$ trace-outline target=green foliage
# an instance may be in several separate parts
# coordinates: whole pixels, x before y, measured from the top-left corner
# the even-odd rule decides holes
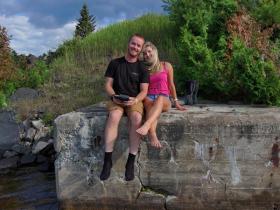
[[[209,20],[207,24],[208,24],[207,29],[208,27],[207,34],[207,44],[210,48],[214,50],[218,50],[219,46],[219,41],[221,37],[229,35],[228,34],[226,24],[227,20],[236,12],[237,8],[237,4],[232,0],[226,0],[222,1],[215,1],[215,2],[212,6],[212,10],[213,12],[208,16],[212,16],[211,20]]]
[[[223,59],[224,59],[227,45],[226,37],[227,33],[226,28],[226,21],[237,9],[236,3],[232,0],[222,1],[194,1],[183,0],[179,1],[176,1],[174,5],[169,5],[169,9],[171,13],[171,17],[177,22],[181,22],[181,32],[178,43],[181,61],[180,68],[174,73],[178,84],[178,91],[183,95],[185,81],[189,78],[199,80],[200,84],[201,93],[207,96],[210,95],[214,95],[218,97],[215,93],[221,90],[228,92],[227,87],[221,78],[224,66]],[[184,20],[183,20],[179,17],[184,17]],[[179,11],[179,15],[175,13]],[[220,82],[214,82],[218,80]]]
[[[49,78],[50,73],[48,68],[45,62],[39,60],[29,69],[19,69],[15,72],[14,73],[10,79],[3,82],[2,82],[0,94],[2,105],[0,102],[0,107],[2,107],[7,103],[6,99],[11,95],[12,95],[15,90],[21,87],[24,87],[37,88],[41,85],[43,85],[45,81]]]
[[[81,17],[78,19],[78,23],[76,26],[75,33],[75,37],[79,37],[84,38],[88,35],[95,30],[95,17],[89,14],[88,6],[85,4],[84,4],[80,12]]]
[[[279,14],[280,8],[280,1],[278,0],[260,0],[256,1],[252,0],[242,0],[243,5],[250,11],[253,17],[261,23],[265,27],[271,26],[274,24],[279,24],[280,22],[280,12]]]
[[[25,77],[25,80],[22,81],[23,84],[21,86],[29,87],[32,88],[36,88],[43,84],[46,79],[48,78],[49,72],[48,68],[44,62],[42,61],[37,61],[33,67],[27,71],[27,73]]]
[[[16,68],[19,69],[27,69],[28,67],[28,65],[27,56],[23,54],[20,54],[20,55],[15,52],[17,51],[12,50],[12,57]]]
[[[0,86],[1,88],[1,83],[6,80],[9,79],[12,74],[14,70],[14,68],[11,55],[10,42],[10,38],[8,35],[6,28],[0,25]]]
[[[177,44],[179,52],[180,62],[179,68],[175,72],[175,76],[179,93],[184,94],[185,80],[192,79],[198,80],[200,84],[200,95],[206,98],[222,101],[233,100],[241,100],[247,103],[256,103],[276,105],[280,105],[279,59],[279,53],[278,56],[278,62],[275,62],[275,56],[271,59],[267,56],[264,58],[263,52],[267,52],[266,55],[275,55],[280,51],[279,40],[277,36],[274,37],[275,42],[271,45],[274,48],[269,48],[269,41],[270,33],[261,34],[258,30],[257,26],[247,20],[251,25],[241,24],[239,17],[238,15],[234,21],[228,22],[235,14],[238,14],[238,9],[246,5],[247,1],[225,0],[227,1],[201,0],[165,0],[166,5],[165,8],[169,11],[171,19],[175,21],[180,29],[180,33],[178,35]],[[278,1],[268,1],[257,2],[253,5],[249,5],[252,13],[254,12],[264,27],[277,22],[278,14],[275,10],[272,13],[268,8],[277,7]],[[238,33],[239,29],[242,33],[239,37],[245,37],[245,40],[238,39],[236,35],[230,34],[234,32]],[[246,43],[257,43],[258,48],[254,48],[245,44]],[[253,40],[248,41],[247,38],[255,37],[259,38],[253,42]],[[268,43],[261,48],[260,43]],[[228,26],[228,24],[239,24],[241,25],[232,25]]]
[[[6,96],[1,90],[0,93],[0,107],[2,108],[7,106],[7,103]]]
[[[251,48],[247,48],[241,40],[235,39],[233,43],[233,53],[230,61],[228,66],[232,73],[232,78],[231,82],[232,90],[235,94],[239,94],[239,97],[243,97],[244,101],[251,103],[274,104],[280,105],[280,99],[279,95],[280,91],[280,84],[279,75],[277,71],[276,66],[271,62],[260,59],[260,56],[256,49]]]
[[[20,87],[20,82],[17,80],[9,80],[5,82],[3,86],[3,92],[6,93],[4,94],[8,96],[12,95],[15,90]]]
[[[51,125],[51,124],[55,118],[54,114],[50,112],[47,112],[43,114],[42,119],[45,125]]]

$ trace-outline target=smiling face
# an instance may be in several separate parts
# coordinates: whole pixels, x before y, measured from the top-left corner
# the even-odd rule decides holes
[[[143,57],[145,61],[151,61],[153,59],[154,55],[154,50],[149,46],[148,46],[144,48],[143,51]]]
[[[133,58],[138,57],[140,53],[144,43],[144,39],[140,37],[137,36],[133,36],[130,40],[128,44],[128,55]]]

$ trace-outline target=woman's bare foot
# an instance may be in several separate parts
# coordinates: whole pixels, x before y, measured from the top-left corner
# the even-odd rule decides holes
[[[139,133],[139,134],[144,136],[148,134],[148,131],[150,127],[147,125],[145,124],[143,125],[135,131],[138,133]]]
[[[160,142],[157,137],[156,133],[149,133],[149,138],[151,142],[151,144],[152,146],[157,148],[161,148],[162,146]]]

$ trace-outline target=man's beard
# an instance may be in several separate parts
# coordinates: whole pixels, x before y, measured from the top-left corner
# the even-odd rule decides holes
[[[131,57],[138,57],[140,53],[139,51],[139,53],[134,50],[128,49],[128,52]],[[133,51],[136,53],[131,52]]]

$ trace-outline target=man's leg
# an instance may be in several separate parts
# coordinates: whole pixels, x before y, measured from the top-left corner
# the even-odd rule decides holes
[[[123,111],[118,109],[116,109],[111,111],[110,110],[109,115],[106,124],[104,137],[105,139],[105,151],[103,167],[100,177],[101,180],[105,180],[109,178],[112,165],[112,153],[114,148],[114,144],[116,140],[118,133],[118,126],[121,118],[123,114]]]
[[[130,113],[128,113],[129,123],[129,154],[126,165],[125,177],[126,181],[130,181],[134,179],[134,163],[136,155],[137,154],[140,143],[141,136],[136,132],[136,128],[137,130],[141,125],[142,120],[142,116],[139,112],[133,111]]]

